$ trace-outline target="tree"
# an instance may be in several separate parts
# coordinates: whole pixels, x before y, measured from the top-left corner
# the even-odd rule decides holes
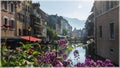
[[[64,28],[63,31],[63,35],[68,35],[68,33],[67,29]]]
[[[48,26],[47,29],[47,35],[49,36],[50,40],[53,40],[57,38],[57,34],[56,30]]]

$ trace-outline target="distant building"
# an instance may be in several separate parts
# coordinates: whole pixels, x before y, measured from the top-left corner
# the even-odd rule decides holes
[[[72,27],[68,22],[68,21],[61,16],[53,15],[49,15],[47,19],[48,23],[48,24],[51,28],[55,29],[58,35],[69,37],[71,36]],[[66,35],[65,36],[64,30],[66,30],[68,34]]]
[[[81,41],[84,43],[86,43],[87,39],[87,32],[86,28],[83,28],[81,31]]]
[[[61,20],[61,34],[64,35],[63,29],[64,31],[64,28],[67,32],[68,33],[67,36],[70,37],[72,29],[72,27],[68,22],[67,20],[62,17]]]
[[[57,20],[56,25],[56,31],[59,36],[61,33],[62,24],[61,23],[61,18],[63,17],[59,16],[61,17],[58,16],[56,20]]]
[[[61,34],[61,23],[56,23],[56,30],[57,34]]]
[[[82,29],[81,31],[81,29],[79,30],[75,28],[74,29],[72,32],[72,37],[77,38],[81,38]]]
[[[119,1],[96,1],[95,0],[94,5],[92,9],[95,17],[94,16],[95,31],[95,36],[96,46],[97,44],[96,48],[96,52],[97,50],[96,54],[104,58],[108,58],[112,60],[112,62],[118,65],[119,65],[119,59],[118,61],[119,57]]]
[[[47,23],[46,19],[47,15],[44,11],[40,9],[41,20],[42,26],[41,31],[40,31],[43,37],[46,38],[47,36]]]
[[[68,37],[72,37],[72,27],[69,23],[68,26]]]

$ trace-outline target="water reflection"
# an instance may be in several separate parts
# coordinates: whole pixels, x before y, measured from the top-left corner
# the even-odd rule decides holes
[[[66,60],[69,60],[70,59],[72,63],[71,62],[71,66],[72,66],[78,63],[78,62],[83,63],[85,62],[86,49],[83,47],[75,47],[70,53]],[[74,51],[77,50],[78,50],[79,54],[79,56],[75,57],[74,55]],[[76,45],[75,44],[75,46],[76,46]]]

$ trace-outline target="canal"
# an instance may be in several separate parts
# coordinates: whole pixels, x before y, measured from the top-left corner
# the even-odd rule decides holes
[[[86,54],[86,50],[84,46],[79,46],[81,47],[74,47],[74,48],[69,54],[66,60],[71,60],[71,66],[73,66],[77,64],[78,62],[83,63],[85,62]],[[78,55],[77,58],[74,54],[74,51],[78,50],[76,51],[78,51]],[[76,45],[78,44],[74,45],[74,46],[78,46]],[[72,46],[73,46],[73,45],[72,44]]]

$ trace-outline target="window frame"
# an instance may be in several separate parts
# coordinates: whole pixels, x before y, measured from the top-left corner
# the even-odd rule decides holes
[[[8,2],[7,1],[4,1],[3,4],[3,9],[6,11],[8,11]],[[6,6],[5,8],[5,3],[6,2]]]
[[[2,26],[4,25],[8,25],[9,19],[7,16],[4,16],[2,20],[3,20]],[[5,23],[5,18],[7,21],[7,23]],[[2,27],[2,29],[6,28],[4,27]]]
[[[22,35],[22,31],[19,27],[19,33],[18,33],[20,37]]]
[[[99,27],[99,38],[102,38],[103,36],[103,29],[102,31],[103,28],[101,24]]]
[[[9,24],[10,26],[11,24],[11,28],[9,29],[15,29],[15,20],[14,19],[10,19]],[[13,22],[12,23],[12,21],[13,21]]]
[[[10,6],[10,12],[15,12],[15,7],[13,3],[11,3]],[[13,11],[12,8],[12,4],[13,6]]]
[[[115,24],[116,23],[112,22],[110,24],[109,22],[109,39],[111,40],[115,40]],[[113,32],[114,34],[112,39],[111,35],[111,27],[110,29],[111,26],[110,25],[113,24]]]
[[[6,26],[8,23],[8,18],[4,18],[4,23]],[[5,21],[6,19],[7,21],[6,23]]]
[[[8,25],[9,19],[7,16],[4,16],[3,19],[3,24],[5,24],[5,19],[7,19],[7,23]]]

